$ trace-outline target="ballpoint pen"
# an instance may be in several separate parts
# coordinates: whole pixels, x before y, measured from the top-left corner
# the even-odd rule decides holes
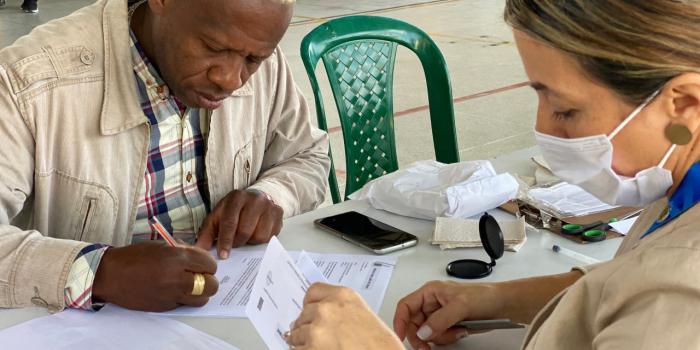
[[[174,238],[170,235],[160,221],[155,216],[151,218],[151,222],[157,233],[171,246],[176,246],[178,245]]]

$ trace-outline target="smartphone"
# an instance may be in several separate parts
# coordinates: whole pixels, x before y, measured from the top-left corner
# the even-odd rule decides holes
[[[377,254],[386,254],[417,245],[418,237],[368,217],[355,211],[352,211],[316,220],[314,223],[319,227],[341,238],[371,251]]]
[[[458,326],[464,327],[471,330],[485,331],[489,330],[506,329],[516,329],[525,328],[525,325],[513,322],[508,319],[497,319],[495,320],[478,320],[462,321],[456,324]]]

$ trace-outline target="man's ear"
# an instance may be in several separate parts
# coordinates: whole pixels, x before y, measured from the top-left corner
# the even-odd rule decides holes
[[[686,126],[694,135],[700,128],[700,73],[688,72],[690,73],[684,73],[670,80],[666,85],[662,94],[664,99],[663,108],[670,118],[670,123],[680,124]]]
[[[167,7],[171,6],[170,2],[172,2],[169,0],[148,0],[148,5],[150,9],[154,14],[158,15],[162,15],[164,11],[165,11]]]

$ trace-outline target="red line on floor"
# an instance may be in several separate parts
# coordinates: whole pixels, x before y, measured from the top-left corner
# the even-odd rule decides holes
[[[491,95],[511,90],[523,87],[529,86],[529,82],[522,82],[520,83],[514,84],[499,88],[470,95],[461,97],[454,99],[454,103],[459,103],[473,99],[477,98]]]
[[[491,95],[515,89],[527,86],[529,85],[529,82],[523,82],[514,84],[491,90],[481,92],[452,99],[455,104],[464,102],[470,100]],[[429,110],[429,105],[424,105],[400,111],[395,113],[394,116],[396,118],[427,110]],[[328,131],[329,134],[335,133],[340,131],[342,127],[338,126],[337,127],[329,128]]]

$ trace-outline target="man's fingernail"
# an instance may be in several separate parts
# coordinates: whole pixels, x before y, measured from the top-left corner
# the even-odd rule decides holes
[[[429,339],[433,332],[433,330],[427,325],[423,325],[417,332],[417,337],[424,341],[428,339]]]
[[[225,250],[221,250],[219,254],[220,258],[224,260],[228,259],[229,255],[229,252]]]
[[[467,337],[470,334],[466,331],[463,332],[458,334],[457,336],[457,340],[459,340]]]

